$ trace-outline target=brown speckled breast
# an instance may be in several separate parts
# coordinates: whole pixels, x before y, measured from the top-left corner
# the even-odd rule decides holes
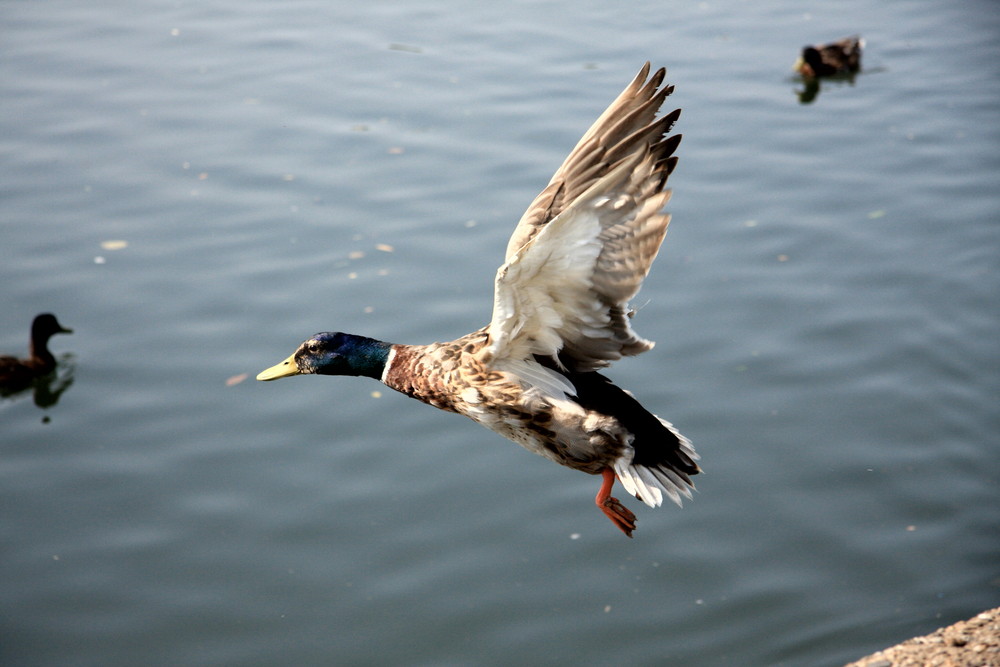
[[[393,347],[394,353],[384,379],[386,385],[400,392],[443,410],[462,413],[462,392],[476,384],[486,382],[489,373],[474,360],[474,353],[485,345],[488,335],[484,328],[453,341],[423,345],[397,345]]]
[[[454,341],[418,346],[397,345],[383,380],[387,386],[440,409],[464,415],[533,452],[563,465],[596,475],[620,456],[628,445],[628,435],[614,418],[564,401],[559,408],[546,397],[526,394],[520,380],[508,374],[484,366],[476,353],[487,344],[488,334],[485,328]]]

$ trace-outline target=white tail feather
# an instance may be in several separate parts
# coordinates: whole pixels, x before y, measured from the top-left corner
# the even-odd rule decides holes
[[[615,473],[625,490],[651,507],[659,507],[662,503],[664,494],[679,506],[682,506],[682,496],[691,500],[694,486],[675,471],[666,466],[652,466],[636,465],[632,463],[633,455],[631,451],[627,455],[620,457],[614,464]],[[658,418],[662,424],[678,438],[681,451],[693,460],[699,460],[699,456],[688,439],[679,433],[670,422]]]

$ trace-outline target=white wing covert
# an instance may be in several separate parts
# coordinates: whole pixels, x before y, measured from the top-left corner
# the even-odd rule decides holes
[[[661,85],[666,72],[662,68],[647,80],[649,63],[588,131],[522,217],[508,245],[505,264],[497,270],[489,343],[482,351],[483,360],[494,364],[527,359],[534,355],[550,357],[576,371],[588,371],[607,366],[614,360],[651,349],[653,343],[638,336],[630,326],[628,301],[635,296],[660,247],[671,217],[661,212],[671,193],[663,189],[677,159],[672,156],[681,135],[665,136],[679,115],[679,109],[658,119],[655,114],[673,87]]]

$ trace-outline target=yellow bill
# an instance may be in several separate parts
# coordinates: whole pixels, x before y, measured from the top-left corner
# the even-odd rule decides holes
[[[259,373],[255,378],[260,381],[268,381],[299,374],[299,371],[293,354],[283,361]]]

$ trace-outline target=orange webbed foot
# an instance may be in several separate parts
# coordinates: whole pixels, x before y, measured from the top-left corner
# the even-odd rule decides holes
[[[609,497],[600,507],[606,516],[631,539],[635,526],[636,519],[635,515],[615,498]]]
[[[631,538],[636,526],[636,516],[615,498],[610,496],[611,489],[615,480],[615,474],[612,468],[605,468],[602,472],[603,484],[595,499],[595,503],[602,512],[624,533]]]

